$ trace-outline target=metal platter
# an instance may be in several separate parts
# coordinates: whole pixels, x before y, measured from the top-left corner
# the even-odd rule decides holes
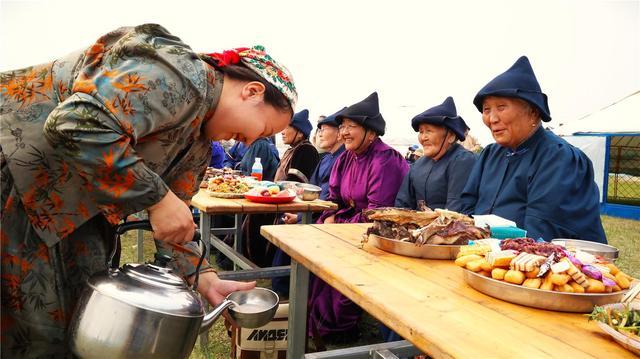
[[[619,254],[619,250],[615,247],[608,245],[600,243],[588,241],[572,239],[567,239],[560,238],[556,239],[552,239],[552,243],[560,245],[570,250],[575,249],[587,252],[593,255],[598,255],[610,260],[613,261],[617,259]]]
[[[432,259],[455,259],[460,249],[461,245],[433,245],[429,244],[419,245],[409,242],[400,241],[393,239],[383,237],[373,234],[369,234],[368,243],[382,250],[400,255],[419,258]]]
[[[592,311],[594,306],[600,306],[612,303],[620,302],[627,290],[611,293],[584,293],[566,293],[529,288],[493,279],[463,268],[463,275],[465,282],[478,291],[485,294],[508,302],[536,308],[555,311],[582,313],[588,313]]]

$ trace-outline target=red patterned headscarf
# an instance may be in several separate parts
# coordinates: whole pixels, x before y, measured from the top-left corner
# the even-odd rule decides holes
[[[257,45],[251,48],[242,47],[230,50],[226,50],[221,53],[211,53],[205,54],[216,62],[217,66],[222,67],[241,62],[254,71],[278,89],[289,101],[294,110],[297,99],[297,91],[291,74],[287,68],[274,60],[265,50],[263,46]]]

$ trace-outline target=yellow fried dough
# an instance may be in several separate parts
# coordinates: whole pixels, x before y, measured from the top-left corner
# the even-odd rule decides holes
[[[510,283],[517,284],[521,284],[525,281],[525,277],[524,273],[518,270],[508,270],[505,275],[504,278],[505,281]]]
[[[539,278],[529,278],[524,281],[522,285],[525,287],[537,289],[541,286],[542,282],[543,281]]]
[[[561,286],[568,283],[568,282],[571,278],[569,275],[565,274],[552,273],[551,276],[551,280],[553,284],[557,286]]]
[[[615,282],[623,289],[628,289],[630,286],[630,282],[625,274],[619,271],[617,275],[615,275]]]
[[[468,262],[480,259],[483,257],[476,254],[469,254],[471,255],[467,255],[460,257],[455,260],[455,264],[462,267],[465,267]]]
[[[620,272],[619,268],[612,263],[607,263],[606,265],[609,269],[611,274],[615,276],[618,272]]]
[[[592,278],[588,278],[589,283],[589,287],[585,289],[587,293],[604,293],[606,290],[604,284],[600,281]]]
[[[504,277],[507,271],[506,269],[500,268],[495,268],[491,270],[491,275],[493,279],[502,280],[504,280]]]
[[[572,290],[576,293],[583,293],[585,292],[585,288],[581,285],[574,281],[572,281],[568,284],[574,289]]]
[[[486,259],[481,263],[481,267],[482,271],[485,271],[490,273],[493,268],[493,267]]]
[[[545,290],[549,290],[549,291],[553,290],[553,283],[551,279],[551,274],[547,274],[544,278],[542,283],[539,289]]]
[[[531,279],[537,278],[537,276],[539,273],[540,268],[536,268],[532,271],[526,272],[525,273],[526,278]]]
[[[569,293],[573,293],[574,291],[572,287],[568,284],[563,284],[565,285],[556,285],[554,288],[554,290],[561,292]]]

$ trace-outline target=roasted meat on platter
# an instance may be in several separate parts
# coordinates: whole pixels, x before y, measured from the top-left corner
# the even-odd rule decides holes
[[[434,211],[429,209],[422,211],[417,211],[399,208],[382,208],[365,211],[365,216],[375,224],[367,230],[367,235],[374,234],[382,237],[415,243],[419,245],[426,244],[453,244],[458,245],[467,244],[469,240],[475,240],[489,237],[489,231],[475,226],[472,218],[456,212],[438,209]]]
[[[429,209],[425,211],[418,211],[401,208],[389,207],[383,207],[383,208],[364,210],[364,215],[371,221],[387,221],[402,225],[408,224],[412,224],[419,227],[424,226],[430,223],[435,219],[439,217],[438,213]]]

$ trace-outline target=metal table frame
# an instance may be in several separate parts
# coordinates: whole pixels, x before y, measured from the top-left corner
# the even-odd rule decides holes
[[[211,219],[213,215],[200,210],[200,226],[203,243],[208,243],[217,249],[234,263],[234,269],[253,270],[259,268],[258,266],[242,255],[243,236],[242,231],[243,213],[234,213],[234,227],[224,228],[211,228]],[[233,234],[234,238],[233,249],[222,240],[217,235]],[[302,212],[302,224],[311,224],[312,220],[312,211]],[[209,250],[208,245],[206,250]],[[208,253],[206,258],[209,258]],[[210,230],[204,230],[208,228]]]
[[[289,276],[291,267],[287,266],[261,268],[247,258],[242,255],[242,251],[243,237],[242,233],[243,213],[234,213],[234,227],[226,228],[211,228],[211,219],[213,215],[200,210],[200,229],[203,243],[209,244],[205,246],[207,252],[206,257],[210,259],[209,249],[210,244],[217,249],[234,263],[234,271],[230,272],[222,272],[218,274],[219,278],[233,280],[250,280]],[[217,236],[224,234],[233,234],[234,238],[233,248],[229,246]],[[302,212],[302,224],[311,224],[312,218],[312,211]],[[206,332],[200,335],[200,344],[202,348],[206,348],[208,340],[208,336]],[[306,294],[305,299],[304,311],[306,316]],[[290,305],[290,311],[294,310]],[[238,271],[239,268],[243,270]]]
[[[303,358],[307,359],[324,358],[339,358],[343,359],[372,358],[389,359],[398,358],[397,355],[410,356],[421,354],[419,350],[406,340],[358,347],[345,349],[305,354],[305,350],[307,334],[307,309],[309,285],[309,270],[292,258],[291,263],[288,331],[288,339],[287,358]]]
[[[419,350],[409,342],[405,340],[390,342],[335,350],[305,354],[303,358],[308,359],[362,359],[366,358],[383,359],[396,359],[400,357],[409,357],[421,354]]]

